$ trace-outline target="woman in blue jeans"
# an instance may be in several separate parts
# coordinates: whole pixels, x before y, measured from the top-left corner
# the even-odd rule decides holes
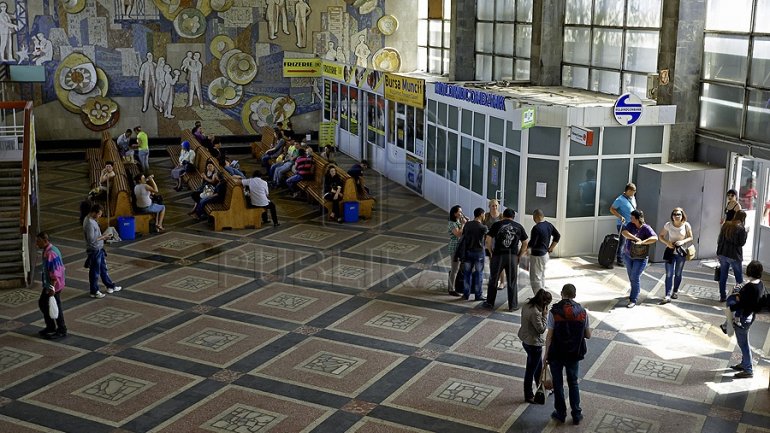
[[[641,210],[636,209],[631,212],[631,221],[624,226],[621,234],[626,240],[623,253],[624,261],[631,286],[629,301],[626,308],[632,308],[636,306],[640,289],[640,281],[641,275],[647,264],[649,245],[654,244],[658,239],[657,235],[651,227],[645,223],[644,214]]]
[[[692,242],[693,238],[692,230],[690,225],[687,221],[687,216],[684,210],[680,206],[673,209],[670,217],[670,221],[665,224],[659,235],[659,240],[666,245],[666,249],[664,253],[664,258],[666,271],[665,284],[665,296],[660,305],[669,303],[673,299],[678,299],[677,293],[682,280],[682,275],[684,264],[686,257],[684,247],[687,243]]]
[[[733,377],[739,379],[753,377],[753,368],[752,355],[749,340],[749,329],[755,318],[756,314],[760,309],[760,299],[764,292],[764,287],[761,280],[763,273],[763,266],[760,262],[755,260],[750,262],[746,269],[746,275],[750,280],[739,289],[737,304],[730,307],[734,312],[735,318],[732,324],[735,332],[737,343],[741,351],[742,357],[741,363],[729,367],[737,372]]]
[[[737,285],[743,283],[742,266],[742,262],[743,256],[742,251],[747,239],[747,233],[745,226],[746,213],[740,210],[735,213],[733,220],[724,223],[721,228],[717,243],[717,253],[720,265],[720,275],[719,282],[720,302],[725,302],[726,298],[726,285],[729,269],[732,267],[734,274]]]
[[[524,379],[524,390],[525,402],[534,403],[533,380],[538,387],[543,366],[542,359],[542,352],[545,341],[546,321],[547,323],[548,308],[552,300],[551,293],[543,289],[539,289],[533,298],[529,299],[522,309],[521,322],[521,326],[518,332],[518,336],[522,343],[524,349],[527,354],[527,358]]]

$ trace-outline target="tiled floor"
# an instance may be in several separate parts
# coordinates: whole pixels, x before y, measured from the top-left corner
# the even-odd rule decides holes
[[[168,206],[166,232],[108,246],[111,274],[125,289],[98,301],[88,297],[82,236],[76,221],[78,202],[86,189],[85,163],[41,162],[42,222],[66,258],[68,282],[63,298],[70,336],[52,343],[37,337],[42,319],[37,309],[39,282],[29,290],[0,291],[0,432],[144,433],[231,432],[243,433],[334,432],[547,432],[565,430],[600,432],[770,432],[770,392],[768,388],[769,314],[752,327],[751,340],[758,363],[754,380],[734,380],[728,367],[740,358],[737,345],[718,330],[723,314],[716,302],[716,285],[707,269],[688,263],[679,301],[665,306],[657,305],[663,291],[661,264],[651,265],[643,276],[642,305],[632,310],[624,308],[628,283],[623,269],[603,270],[588,256],[550,261],[547,284],[555,294],[566,281],[578,286],[578,300],[589,309],[594,333],[581,366],[581,393],[585,419],[580,426],[560,425],[550,420],[552,397],[544,407],[524,403],[522,381],[526,356],[516,335],[521,317],[507,312],[505,294],[498,296],[498,310],[482,310],[477,303],[446,296],[446,213],[399,186],[371,173],[368,181],[379,200],[372,220],[344,225],[322,221],[315,206],[274,193],[282,226],[218,233],[184,215],[192,205],[188,194],[171,191],[167,160],[152,160]],[[531,296],[526,272],[521,271],[521,301]]]

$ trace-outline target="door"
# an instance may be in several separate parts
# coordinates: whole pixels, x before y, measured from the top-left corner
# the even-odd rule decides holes
[[[746,214],[746,228],[749,234],[746,244],[743,249],[743,254],[744,262],[751,261],[754,257],[754,252],[758,246],[761,230],[755,230],[756,227],[760,227],[762,221],[764,206],[760,204],[765,202],[759,200],[759,193],[757,189],[757,185],[763,185],[763,179],[767,177],[763,172],[763,166],[762,161],[738,155],[734,155],[730,188],[735,189],[738,193],[738,200],[742,209]]]

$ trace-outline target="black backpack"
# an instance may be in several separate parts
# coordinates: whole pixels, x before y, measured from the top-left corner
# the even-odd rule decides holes
[[[770,293],[767,289],[763,287],[763,292],[760,296],[757,303],[756,312],[759,313],[765,311],[770,312]]]

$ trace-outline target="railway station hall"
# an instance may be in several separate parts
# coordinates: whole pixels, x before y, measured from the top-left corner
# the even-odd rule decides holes
[[[566,431],[606,433],[770,433],[770,0],[0,0],[0,433],[546,433]]]

